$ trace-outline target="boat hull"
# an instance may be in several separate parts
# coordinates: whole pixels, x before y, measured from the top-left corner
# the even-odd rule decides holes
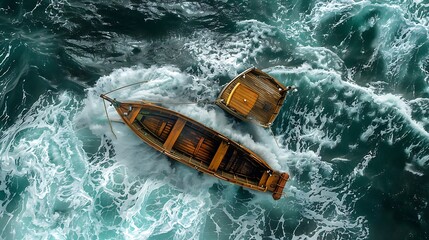
[[[253,67],[248,69],[240,74],[225,86],[219,95],[215,103],[221,108],[230,114],[242,120],[255,122],[264,127],[269,127],[275,120],[284,102],[287,92],[290,88],[283,85],[276,79],[258,69]]]
[[[176,112],[148,102],[119,102],[102,95],[103,98],[111,102],[126,125],[145,143],[169,157],[199,171],[226,181],[251,189],[264,192],[266,191],[271,192],[274,199],[279,199],[282,195],[283,189],[289,176],[285,173],[275,171],[261,158],[250,150],[221,134],[188,117]]]

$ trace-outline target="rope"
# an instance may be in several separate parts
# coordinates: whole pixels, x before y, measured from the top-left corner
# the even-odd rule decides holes
[[[176,105],[184,104],[189,105],[201,103],[210,104],[215,104],[215,102],[213,101],[209,101],[193,102],[163,102],[157,101],[159,102],[150,101],[150,103],[161,104],[178,104]]]
[[[117,140],[117,137],[113,130],[113,129],[110,118],[109,118],[106,105],[104,98],[103,100],[104,108],[106,115],[107,119],[108,118],[111,131]]]
[[[276,143],[277,147],[280,148],[279,143],[278,145],[277,139],[276,139],[274,134],[270,126],[269,128],[270,132],[273,138]]]
[[[104,94],[105,95],[106,95],[121,89],[135,85],[148,82],[148,80],[144,80],[146,81],[143,81],[131,84],[115,89]]]
[[[197,104],[201,102],[159,102],[161,101],[156,102],[150,101],[151,103],[160,104],[176,104],[178,105],[183,104],[187,104],[191,105],[192,104]],[[124,86],[121,87],[105,93],[103,94],[105,95],[109,94],[118,90],[126,88],[132,86],[137,85],[139,84],[148,82],[150,80],[144,80],[146,81],[142,81],[135,83]],[[201,101],[202,103],[211,104],[215,104],[215,102],[213,101]]]
[[[108,119],[110,128],[112,133],[115,137],[117,140],[117,137],[113,130],[112,123],[111,119],[110,119],[107,111],[107,107],[104,98],[103,100],[104,108],[107,119]],[[148,82],[148,80],[144,80],[146,81],[142,81],[124,86],[113,90],[105,93],[104,95],[106,95],[116,91],[122,89],[139,84]],[[151,103],[160,104],[198,104],[199,102],[159,102],[152,102],[151,100]],[[204,103],[209,104],[213,104],[216,102],[212,101],[202,101]]]

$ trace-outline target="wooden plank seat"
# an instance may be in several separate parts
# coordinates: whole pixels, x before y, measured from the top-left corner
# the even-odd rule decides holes
[[[163,146],[164,146],[165,150],[167,151],[171,151],[171,150],[179,136],[183,129],[187,121],[181,118],[178,118],[174,126],[166,140]]]
[[[209,170],[216,172],[228,149],[229,145],[227,142],[223,141],[222,141],[215,154],[209,166]]]

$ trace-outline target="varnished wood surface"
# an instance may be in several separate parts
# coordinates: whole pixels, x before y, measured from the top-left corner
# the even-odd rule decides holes
[[[251,68],[240,74],[225,87],[220,94],[216,102],[220,107],[235,116],[243,120],[252,120],[257,122],[264,127],[268,127],[275,119],[284,101],[286,94],[286,87],[269,75],[255,68]],[[234,104],[227,104],[231,102],[235,100]],[[243,89],[239,91],[237,95],[237,89]],[[245,98],[248,101],[244,101]],[[251,101],[255,100],[254,103]]]
[[[282,173],[273,170],[264,160],[248,149],[196,121],[178,113],[153,104],[142,102],[126,102],[120,103],[107,97],[101,96],[107,100],[112,101],[123,121],[146,143],[169,157],[198,170],[224,180],[252,189],[260,191],[269,191],[274,193],[277,197],[282,194],[279,190],[283,191],[284,186],[286,182],[282,183],[283,187],[278,185]]]
[[[250,88],[245,85],[238,83],[235,86],[235,88],[228,97],[229,101],[227,101],[226,105],[231,108],[234,109],[239,113],[244,116],[248,116],[249,113],[253,108],[258,99],[259,95]]]
[[[217,150],[208,168],[209,170],[214,171],[216,172],[221,162],[224,158],[229,146],[228,142],[222,141]]]
[[[176,142],[182,131],[185,126],[186,122],[184,119],[180,118],[178,118],[175,123],[174,126],[165,142],[164,143],[163,147],[164,147],[166,151],[170,151],[173,147]],[[156,132],[159,132],[157,128]]]

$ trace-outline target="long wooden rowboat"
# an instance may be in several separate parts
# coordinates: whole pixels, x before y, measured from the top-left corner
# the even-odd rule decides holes
[[[122,102],[110,98],[105,95],[101,95],[102,98],[108,101],[113,105],[125,124],[147,144],[171,158],[202,172],[232,183],[258,191],[267,191],[272,192],[272,196],[276,200],[280,199],[284,188],[289,176],[288,174],[275,171],[261,158],[248,149],[196,121],[181,114],[146,101],[136,102],[132,101]]]
[[[279,112],[283,104],[288,90],[292,89],[292,87],[286,87],[273,77],[262,71],[254,67],[251,67],[237,76],[230,82],[226,85],[219,95],[215,103],[227,112],[240,119],[246,121],[250,120],[256,122],[264,127],[268,127],[273,123]]]

